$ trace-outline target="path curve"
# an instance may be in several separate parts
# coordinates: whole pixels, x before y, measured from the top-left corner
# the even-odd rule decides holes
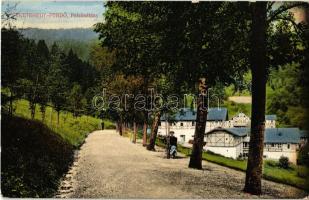
[[[103,131],[96,131],[90,134],[78,154],[78,159],[68,174],[70,180],[64,180],[65,184],[69,184],[57,197],[80,198],[300,198],[305,196],[304,192],[293,187],[268,181],[263,181],[263,196],[253,196],[242,192],[245,177],[244,173],[204,161],[203,166],[204,170],[194,170],[187,167],[189,160],[183,156],[178,159],[165,159],[163,149],[153,152],[148,151],[140,144],[134,144],[130,142],[128,138],[119,136],[114,130],[105,130]]]

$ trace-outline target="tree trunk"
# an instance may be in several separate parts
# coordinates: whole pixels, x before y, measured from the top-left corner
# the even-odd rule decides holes
[[[51,107],[50,118],[50,124],[52,128],[52,117],[53,107]]]
[[[145,113],[145,119],[143,123],[143,146],[147,146],[147,125],[148,127],[147,123],[148,119],[148,115],[145,111],[146,115]]]
[[[133,123],[133,143],[136,143],[137,135],[137,128],[135,120]]]
[[[208,111],[206,99],[207,99],[207,93],[208,89],[206,85],[206,79],[204,78],[200,78],[199,81],[199,92],[197,102],[197,112],[196,125],[193,144],[192,153],[190,157],[189,168],[200,169],[202,169],[202,155],[204,139],[205,130],[207,118],[207,113]]]
[[[45,111],[47,110],[43,109],[45,110],[41,110],[42,118],[42,122],[46,121],[45,120]]]
[[[126,122],[123,122],[122,125],[123,130],[122,130],[125,135],[127,131]]]
[[[149,143],[147,147],[147,151],[148,150],[154,151],[155,149],[155,145],[157,134],[159,123],[161,115],[161,111],[157,111],[155,114],[155,116],[152,126],[151,134]]]
[[[252,69],[252,107],[251,126],[251,130],[249,148],[249,152],[247,168],[246,173],[246,178],[244,191],[253,194],[257,195],[261,194],[261,180],[262,174],[263,154],[264,140],[265,118],[266,85],[266,67],[267,63],[266,58],[266,8],[267,2],[258,2],[253,5],[251,34],[251,56],[250,60]]]
[[[59,126],[59,121],[60,111],[57,111],[57,126]]]
[[[119,135],[122,136],[123,134],[123,126],[122,117],[120,117],[119,124]]]
[[[30,103],[31,119],[33,120],[35,116],[35,114],[36,104],[31,102]]]
[[[13,96],[11,91],[10,93],[9,106],[9,114],[12,115],[13,113]]]

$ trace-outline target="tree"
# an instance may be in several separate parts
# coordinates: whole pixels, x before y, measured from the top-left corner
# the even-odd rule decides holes
[[[249,153],[244,191],[253,194],[261,195],[261,182],[263,158],[264,137],[265,123],[265,113],[267,69],[268,60],[267,59],[267,48],[266,50],[267,42],[267,29],[270,22],[281,17],[279,16],[286,11],[294,7],[304,5],[304,3],[286,3],[274,10],[272,7],[274,3],[258,2],[252,4],[252,13],[251,34],[250,39],[251,45],[250,52],[251,50],[250,62],[252,73],[252,106],[251,129],[249,148]],[[267,19],[267,13],[269,17]]]
[[[59,125],[59,115],[61,110],[64,109],[67,102],[67,97],[66,99],[68,84],[66,77],[64,75],[61,61],[62,61],[61,53],[56,43],[54,43],[51,50],[51,64],[47,79],[49,95],[51,101],[53,105],[53,106],[57,112],[57,125]]]
[[[254,194],[261,194],[261,188],[262,164],[264,142],[265,114],[266,83],[266,32],[267,27],[266,24],[266,20],[267,2],[258,2],[253,5],[252,13],[251,38],[251,62],[250,62],[252,70],[252,110],[250,140],[248,161],[246,175],[246,182],[245,186],[244,191]]]
[[[20,89],[18,85],[17,86],[17,81],[21,74],[21,69],[24,64],[24,56],[23,52],[24,46],[24,39],[18,31],[14,29],[10,29],[2,28],[1,33],[2,38],[1,47],[2,56],[1,63],[2,68],[1,73],[1,83],[3,87],[7,87],[9,89],[9,93],[6,99],[2,92],[2,105],[5,105],[8,101],[9,105],[8,111],[11,115],[13,112],[13,101],[20,96],[17,94]]]
[[[79,116],[82,112],[86,103],[85,102],[85,98],[83,96],[81,88],[79,84],[75,83],[74,82],[73,87],[69,95],[69,100],[70,110],[74,111],[73,112],[73,116],[75,117]]]
[[[208,89],[206,83],[206,79],[202,77],[199,81],[198,97],[197,102],[197,115],[195,132],[194,137],[194,141],[192,151],[190,158],[189,167],[191,168],[202,169],[202,161],[201,163],[202,157],[203,146],[204,140],[204,136],[207,118],[207,109],[208,109],[206,101],[208,93]]]
[[[39,40],[37,46],[37,50],[38,62],[39,70],[37,71],[39,75],[37,93],[37,101],[40,105],[40,109],[42,116],[42,121],[46,120],[45,119],[45,117],[46,107],[48,102],[47,79],[48,76],[45,75],[49,72],[50,59],[50,55],[49,50],[44,40]]]
[[[143,77],[143,85],[142,90],[144,94],[147,94],[148,88],[153,82],[155,78],[162,72],[160,64],[160,34],[156,31],[161,12],[158,2],[109,2],[106,4],[107,10],[104,14],[105,16],[105,22],[96,24],[95,31],[100,33],[100,37],[103,46],[108,48],[110,52],[114,52],[117,59],[113,65],[113,69],[117,72],[120,72],[129,75],[139,76]],[[148,120],[148,109],[145,109],[143,115],[144,115],[143,130],[143,144],[146,145],[146,135]]]
[[[242,74],[247,68],[247,63],[246,58],[247,48],[245,43],[246,33],[248,17],[246,10],[247,8],[247,3],[238,4],[218,3],[206,3],[192,4],[188,2],[179,3],[163,2],[109,2],[107,5],[107,11],[105,14],[105,22],[97,24],[95,30],[100,33],[100,37],[103,45],[116,52],[116,63],[114,66],[125,74],[129,74],[140,75],[144,77],[145,89],[150,85],[162,74],[169,72],[174,78],[179,88],[186,87],[187,91],[195,91],[197,82],[201,78],[207,77],[207,85],[213,85],[218,79],[224,83],[232,82],[234,75],[233,71]],[[193,145],[197,145],[200,153],[201,153],[202,140]],[[197,133],[201,138],[205,134],[201,128]],[[238,36],[243,34],[243,38]],[[160,118],[155,117],[156,121]],[[151,130],[155,131],[154,126]],[[206,123],[201,121],[201,124]]]
[[[232,82],[237,74],[240,77],[248,68],[247,58],[248,48],[247,44],[248,16],[248,3],[208,2],[201,2],[197,4],[192,4],[187,2],[171,6],[169,9],[165,26],[166,30],[164,41],[164,47],[167,51],[163,53],[166,57],[167,62],[172,66],[177,66],[172,69],[176,77],[176,84],[186,87],[186,91],[192,91],[199,96],[207,95],[207,91],[203,91],[208,87],[213,87],[218,81],[225,85]],[[197,118],[193,146],[193,152],[190,157],[189,168],[202,169],[202,153],[207,115],[207,103],[204,109],[200,106],[203,102],[202,98],[198,98],[198,105]],[[197,87],[195,83],[203,83],[203,87]],[[198,91],[197,88],[204,89]]]
[[[25,39],[25,65],[23,69],[22,67],[22,74],[25,80],[22,82],[20,82],[22,87],[24,88],[25,94],[26,97],[29,102],[29,107],[31,114],[31,118],[34,119],[36,108],[36,106],[38,102],[38,91],[39,85],[40,73],[41,69],[38,61],[37,46],[34,40]]]

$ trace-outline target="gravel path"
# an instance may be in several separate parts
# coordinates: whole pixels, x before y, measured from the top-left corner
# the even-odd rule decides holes
[[[108,130],[104,131],[97,131],[90,134],[79,152],[77,160],[63,182],[59,193],[57,197],[82,198],[301,198],[305,197],[305,193],[293,187],[268,181],[263,181],[264,196],[252,196],[241,191],[244,185],[244,173],[207,162],[203,162],[204,170],[194,170],[187,167],[189,160],[183,156],[177,159],[164,159],[164,152],[161,148],[156,152],[147,151],[141,144],[132,144],[128,138],[121,137],[113,130]]]

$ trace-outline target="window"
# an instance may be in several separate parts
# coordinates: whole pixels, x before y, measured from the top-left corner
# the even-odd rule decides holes
[[[180,126],[183,126],[183,123],[181,121]]]
[[[290,149],[290,144],[289,145],[288,143],[287,148]]]
[[[180,135],[181,141],[179,142],[184,143],[185,141],[185,135]]]
[[[195,126],[195,121],[192,121],[192,126]]]

